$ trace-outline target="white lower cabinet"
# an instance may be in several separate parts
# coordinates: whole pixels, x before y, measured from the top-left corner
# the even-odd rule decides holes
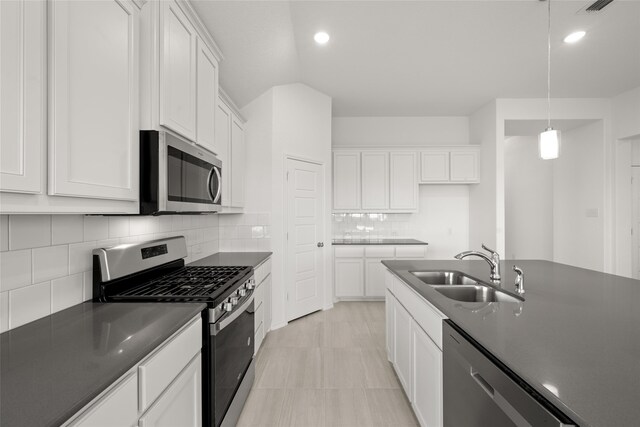
[[[255,313],[254,330],[255,334],[254,341],[254,355],[257,354],[266,335],[270,329],[271,321],[271,261],[269,257],[268,259],[254,269],[254,277],[256,285],[254,293],[254,305]]]
[[[364,294],[364,281],[363,272],[364,260],[360,258],[336,258],[335,263],[335,282],[336,286],[335,293],[336,297],[347,297],[360,296]]]
[[[387,270],[385,280],[386,288],[386,334],[388,358],[391,362],[421,426],[426,427],[439,427],[443,426],[442,353],[439,343],[441,339],[442,320],[446,317],[394,275]]]
[[[163,394],[149,410],[139,420],[139,427],[171,427],[175,426],[188,427],[200,427],[202,424],[202,393],[201,354],[198,354],[167,389],[165,390]]]
[[[411,396],[411,378],[411,369],[412,365],[411,360],[412,355],[411,348],[411,325],[412,319],[409,313],[398,301],[394,299],[394,365],[399,379],[407,396]]]
[[[137,365],[132,368],[104,392],[66,422],[63,426],[84,427],[112,427],[117,426],[130,427],[136,425],[140,427],[158,427],[165,426],[198,427],[202,425],[202,361],[201,357],[202,339],[202,320],[199,313],[185,326],[168,339]]]
[[[442,426],[443,422],[442,415],[443,399],[442,380],[442,352],[416,322],[412,322],[411,332],[412,336],[412,382],[411,401],[416,416],[422,426]]]

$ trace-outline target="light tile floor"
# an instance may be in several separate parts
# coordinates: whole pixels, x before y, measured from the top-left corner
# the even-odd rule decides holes
[[[386,355],[384,302],[339,302],[330,310],[317,312],[289,323],[286,327],[270,332],[257,356],[255,382],[239,420],[238,426],[349,426],[418,426],[417,422]]]

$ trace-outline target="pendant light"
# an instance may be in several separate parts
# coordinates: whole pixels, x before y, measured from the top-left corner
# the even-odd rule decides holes
[[[561,135],[559,130],[556,130],[551,127],[551,0],[547,0],[548,4],[548,23],[547,58],[547,106],[548,112],[547,128],[539,134],[539,157],[545,160],[558,158],[560,151]]]

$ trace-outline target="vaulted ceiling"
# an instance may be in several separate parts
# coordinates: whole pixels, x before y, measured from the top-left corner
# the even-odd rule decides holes
[[[302,82],[333,97],[333,116],[437,116],[468,115],[494,98],[529,98],[546,97],[547,3],[536,0],[469,1],[239,1],[192,0],[193,5],[223,51],[220,78],[222,86],[241,108],[273,85]],[[640,0],[616,0],[599,13],[587,15],[578,11],[591,2],[576,0],[554,0],[552,4],[552,96],[567,98],[611,97],[640,85]],[[578,29],[588,31],[584,40],[572,45],[562,42],[564,36]],[[326,46],[316,45],[312,36],[319,30],[327,31],[332,38]]]

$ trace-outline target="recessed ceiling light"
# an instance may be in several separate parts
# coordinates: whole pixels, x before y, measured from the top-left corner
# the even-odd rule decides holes
[[[575,43],[580,40],[585,36],[586,32],[584,31],[578,31],[570,34],[564,38],[564,42],[572,44],[573,43]]]
[[[326,32],[320,31],[322,32],[317,32],[314,36],[314,38],[315,42],[322,45],[322,44],[326,44],[329,41],[330,37]]]

